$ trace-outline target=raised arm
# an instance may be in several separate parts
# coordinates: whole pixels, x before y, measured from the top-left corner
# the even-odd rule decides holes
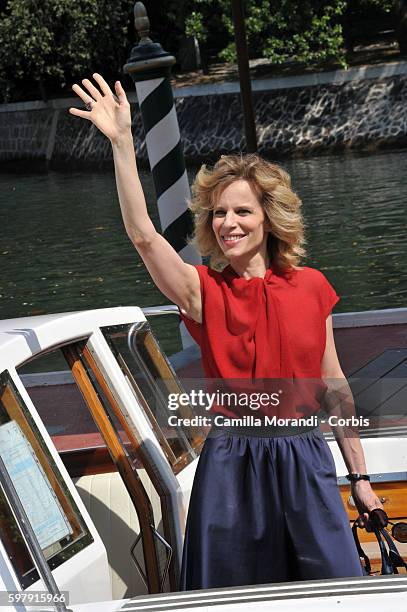
[[[127,234],[142,258],[154,282],[161,292],[182,309],[192,319],[201,322],[201,307],[200,284],[197,270],[192,266],[184,262],[170,244],[156,231],[148,213],[144,195],[138,173],[131,129],[130,106],[119,80],[115,85],[116,97],[101,75],[95,73],[93,77],[99,88],[86,78],[82,82],[84,89],[75,83],[73,90],[86,105],[87,111],[70,107],[69,112],[74,115],[89,120],[110,140],[112,145],[117,188],[122,215]]]

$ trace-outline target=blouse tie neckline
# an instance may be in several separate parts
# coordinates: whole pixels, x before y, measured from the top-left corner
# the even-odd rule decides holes
[[[266,378],[291,378],[293,373],[291,353],[278,296],[275,291],[280,284],[276,282],[278,277],[271,268],[267,269],[264,277],[254,277],[249,279],[239,276],[229,264],[222,274],[229,289],[224,289],[226,316],[230,333],[234,336],[244,335],[247,341],[253,348],[253,360],[251,366],[250,377],[259,379]]]
[[[269,283],[274,275],[274,273],[271,267],[267,268],[264,277],[254,277],[247,279],[244,277],[239,275],[233,268],[230,264],[224,269],[223,274],[226,274],[230,279],[235,281],[239,281],[243,284],[247,283],[251,283],[253,281],[262,281],[265,283]]]

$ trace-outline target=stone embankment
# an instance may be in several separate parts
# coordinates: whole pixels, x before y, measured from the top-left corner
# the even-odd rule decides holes
[[[407,62],[395,62],[381,65],[300,76],[253,80],[252,85],[260,153],[270,158],[333,152],[347,149],[364,150],[405,145],[407,141]],[[67,109],[78,102],[74,99],[64,100],[58,99],[48,103],[38,102],[19,103],[0,106],[0,161],[42,160],[57,164],[84,163],[95,164],[111,160],[111,150],[108,141],[90,124],[68,114]],[[176,105],[187,163],[214,159],[222,153],[238,152],[244,148],[243,122],[238,83],[225,83],[175,88]],[[138,157],[146,162],[146,153],[142,128],[135,93],[129,96],[132,104],[135,144]]]

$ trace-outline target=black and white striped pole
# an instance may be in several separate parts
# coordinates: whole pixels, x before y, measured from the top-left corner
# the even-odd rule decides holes
[[[170,80],[170,70],[176,59],[163,50],[160,44],[152,42],[149,36],[150,24],[145,7],[141,2],[136,2],[134,9],[135,26],[140,38],[139,43],[133,48],[128,62],[124,67],[124,71],[130,75],[135,84],[143,124],[146,137],[146,145],[156,193],[161,228],[164,236],[186,262],[193,264],[201,264],[201,258],[193,247],[187,244],[187,238],[192,234],[193,228],[192,216],[186,203],[191,196],[182,148],[178,123]]]

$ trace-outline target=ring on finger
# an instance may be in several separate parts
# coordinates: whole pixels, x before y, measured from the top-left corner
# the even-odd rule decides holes
[[[85,107],[87,111],[91,111],[93,107],[94,101],[93,99],[89,100],[85,105]]]

